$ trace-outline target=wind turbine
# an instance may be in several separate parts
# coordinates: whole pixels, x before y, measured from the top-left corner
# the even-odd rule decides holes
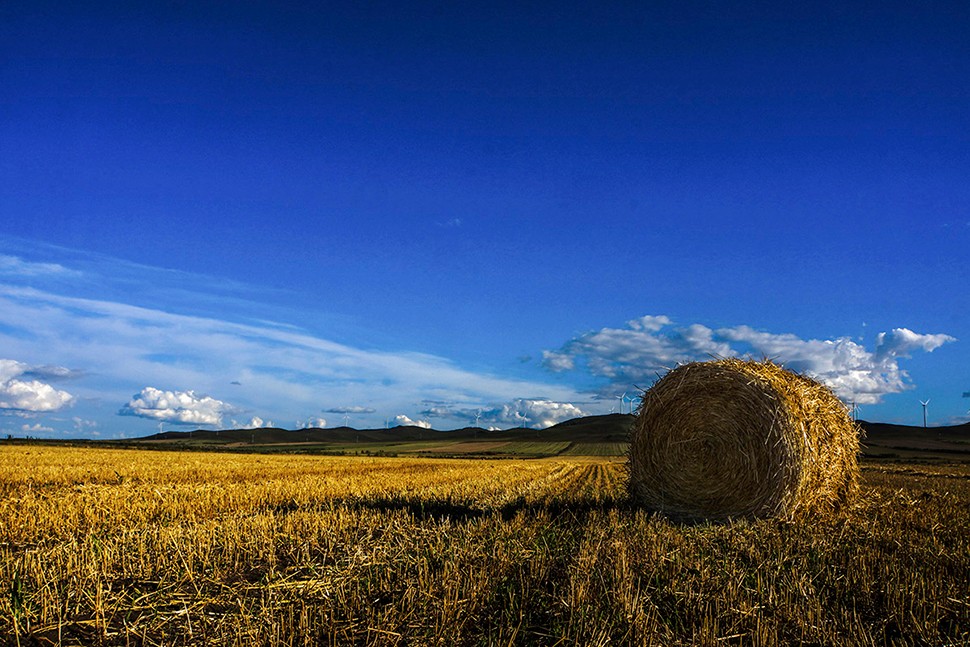
[[[857,416],[858,408],[858,404],[853,400],[848,403],[852,419],[855,423],[858,419]]]
[[[624,405],[627,393],[625,392],[621,395],[616,397],[620,400],[620,411],[621,415],[623,413]]]
[[[634,406],[636,399],[636,395],[632,395],[629,397],[630,409],[629,413],[632,415],[634,412]]]
[[[927,426],[927,406],[930,402],[930,398],[925,401],[920,401],[923,408],[923,416],[924,430]]]

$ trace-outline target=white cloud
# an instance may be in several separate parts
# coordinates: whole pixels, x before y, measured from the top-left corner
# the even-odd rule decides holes
[[[119,415],[130,415],[180,424],[221,425],[223,414],[231,412],[234,408],[229,404],[205,395],[198,395],[193,391],[165,391],[152,387],[145,387],[137,394],[119,411]]]
[[[25,372],[23,376],[46,381],[47,380],[53,381],[58,380],[75,380],[85,376],[84,372],[60,366],[49,365],[33,366]]]
[[[456,414],[455,410],[443,403],[436,403],[436,404],[425,409],[420,412],[423,416],[432,417],[448,418],[453,417],[463,417],[462,415]]]
[[[602,392],[634,385],[645,387],[661,372],[682,362],[739,356],[769,357],[792,369],[812,376],[827,384],[842,398],[862,404],[876,404],[885,395],[911,389],[907,373],[899,367],[898,360],[917,350],[928,352],[956,339],[946,334],[920,334],[901,327],[877,336],[875,349],[871,351],[847,337],[826,340],[802,339],[792,334],[779,334],[760,331],[744,325],[714,330],[700,324],[678,327],[666,316],[633,319],[624,329],[607,328],[582,335],[568,342],[558,351],[545,351],[545,366],[552,371],[570,370],[581,356],[592,375],[608,378],[610,385]]]
[[[541,429],[550,427],[563,421],[586,415],[579,407],[567,402],[559,402],[542,399],[516,399],[490,411],[483,412],[481,420],[503,425],[520,426]]]
[[[627,322],[629,327],[634,330],[644,330],[650,332],[654,332],[658,331],[664,327],[673,323],[669,317],[663,315],[657,316],[647,315]]]
[[[544,351],[544,367],[555,372],[574,369],[577,357],[583,357],[590,372],[597,376],[608,378],[612,381],[633,384],[651,381],[656,372],[699,357],[728,356],[733,354],[729,345],[714,339],[714,331],[700,324],[660,331],[671,322],[666,316],[644,317],[628,322],[628,328],[606,328],[584,334],[568,342],[559,351]]]
[[[376,409],[360,406],[348,406],[346,407],[337,407],[326,409],[323,412],[339,414],[367,414],[374,413]]]
[[[46,412],[58,410],[72,403],[75,399],[70,393],[56,389],[45,382],[35,379],[18,379],[22,377],[29,377],[35,369],[22,362],[8,359],[0,359],[0,409],[4,409],[25,412]],[[53,367],[43,367],[49,369]]]
[[[720,329],[718,334],[731,341],[747,345],[754,353],[774,358],[794,370],[808,374],[828,385],[843,399],[861,404],[876,404],[886,395],[912,389],[907,373],[898,366],[898,357],[908,357],[913,350],[932,351],[954,338],[947,335],[921,335],[903,328],[877,335],[875,351],[869,351],[862,345],[846,337],[829,340],[804,340],[790,334],[775,334],[758,331],[746,326]]]
[[[174,313],[115,302],[62,296],[38,290],[0,284],[0,346],[21,354],[36,353],[39,347],[68,365],[84,367],[86,397],[121,404],[131,398],[132,386],[150,383],[191,384],[200,392],[216,393],[234,380],[232,403],[275,419],[290,419],[295,411],[309,411],[319,406],[322,392],[333,402],[355,403],[378,401],[389,410],[408,411],[414,402],[427,398],[449,402],[502,402],[537,392],[555,401],[570,401],[583,397],[572,387],[519,379],[511,379],[462,369],[446,358],[422,353],[366,350],[335,342],[293,327],[267,323],[244,323]],[[354,416],[356,425],[383,425],[384,419],[367,406],[333,407]]]
[[[67,268],[59,264],[26,261],[18,257],[4,254],[0,254],[0,275],[12,275],[18,277],[80,277],[82,273]]]
[[[931,352],[946,343],[956,341],[954,337],[944,334],[919,334],[905,328],[897,328],[888,333],[882,332],[877,335],[876,346],[876,356],[881,358],[894,357],[909,357],[912,352],[916,350]]]
[[[429,429],[431,428],[430,422],[423,420],[413,420],[404,414],[395,416],[394,421],[395,422],[394,426],[411,426]]]
[[[544,429],[564,421],[589,414],[576,406],[567,402],[559,402],[546,399],[532,399],[518,398],[502,404],[475,409],[466,408],[456,409],[445,406],[434,406],[421,413],[433,417],[454,418],[481,426],[488,425],[488,428],[521,427]]]
[[[54,429],[50,427],[41,425],[40,423],[36,423],[32,425],[26,424],[22,425],[21,430],[27,433],[47,433],[54,432]]]
[[[235,429],[254,429],[269,428],[274,426],[272,421],[265,421],[261,418],[257,416],[253,416],[248,423],[240,423],[233,419],[231,422],[231,427]]]
[[[299,420],[296,422],[297,428],[303,429],[316,428],[325,428],[327,424],[327,419],[316,417],[312,417],[305,420]]]
[[[98,426],[98,422],[93,420],[84,419],[76,416],[71,419],[75,430],[78,434],[82,434],[86,432],[91,433],[95,435],[99,435],[96,430]]]
[[[554,372],[561,372],[575,369],[575,362],[573,356],[565,352],[561,352],[545,350],[542,353],[542,363],[548,369]]]

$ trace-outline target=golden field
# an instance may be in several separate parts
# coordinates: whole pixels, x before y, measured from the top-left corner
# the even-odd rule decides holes
[[[624,462],[576,457],[530,460],[340,457],[153,451],[0,444],[0,634],[6,644],[123,645],[479,645],[970,644],[970,466],[864,464],[861,500],[838,519],[801,524],[762,521],[680,526],[627,504]]]

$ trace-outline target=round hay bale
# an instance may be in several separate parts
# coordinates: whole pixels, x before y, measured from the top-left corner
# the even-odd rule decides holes
[[[669,372],[644,394],[633,426],[629,461],[631,498],[646,507],[678,519],[702,519],[719,520],[768,517],[793,519],[807,515],[830,515],[846,503],[858,490],[859,431],[842,402],[824,385],[769,362],[722,359],[685,364]]]

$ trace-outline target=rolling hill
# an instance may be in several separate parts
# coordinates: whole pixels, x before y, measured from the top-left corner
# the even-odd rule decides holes
[[[136,444],[187,448],[250,451],[293,451],[355,453],[396,453],[446,455],[498,455],[529,456],[554,454],[623,456],[634,416],[627,414],[607,414],[573,419],[542,430],[519,428],[495,431],[472,427],[444,431],[404,425],[388,429],[356,429],[345,427],[288,430],[279,428],[177,431],[164,432],[134,440]],[[928,428],[859,421],[864,432],[863,453],[865,458],[945,460],[970,462],[970,423],[954,426]]]

